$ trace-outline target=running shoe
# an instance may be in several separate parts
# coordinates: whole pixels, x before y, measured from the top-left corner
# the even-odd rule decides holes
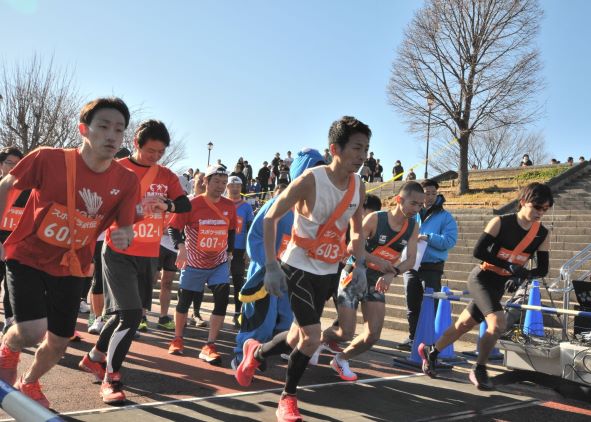
[[[171,342],[169,346],[168,352],[169,354],[178,355],[183,355],[184,353],[184,349],[183,338],[181,337],[175,337]]]
[[[81,300],[79,308],[79,313],[84,313],[82,314],[90,313],[90,309],[91,310],[89,305],[85,300]]]
[[[302,418],[298,408],[297,397],[294,395],[283,394],[280,399],[276,413],[277,421],[280,422],[301,422]]]
[[[100,394],[102,398],[104,403],[109,404],[118,404],[123,403],[126,399],[125,394],[122,389],[121,377],[119,372],[115,372],[113,373],[107,373],[104,380],[101,385]]]
[[[19,362],[20,352],[15,352],[10,349],[5,343],[0,346],[0,379],[10,385],[12,385],[16,382],[17,376],[17,366]]]
[[[106,362],[101,362],[93,361],[90,357],[88,352],[79,363],[78,366],[83,371],[93,374],[96,382],[102,382],[105,376],[106,370]]]
[[[254,356],[257,349],[259,348],[260,344],[256,339],[247,339],[243,345],[243,358],[238,367],[235,374],[235,377],[238,383],[242,386],[248,386],[252,383],[252,379],[256,370],[260,366],[260,362]]]
[[[191,325],[193,325],[197,327],[207,327],[207,321],[203,320],[200,315],[193,315],[191,319]]]
[[[38,380],[33,382],[27,383],[23,382],[23,375],[19,380],[14,386],[15,389],[18,390],[27,396],[32,399],[45,408],[49,408],[50,403],[46,397],[41,390],[41,386]]]
[[[337,342],[332,340],[327,342],[323,342],[321,345],[322,349],[330,352],[334,354],[340,353],[344,350],[339,346]]]
[[[88,333],[97,335],[100,334],[105,324],[105,322],[102,316],[99,316],[95,318],[94,322],[90,325],[88,329]]]
[[[399,343],[396,347],[398,350],[407,351],[411,351],[412,349],[413,344],[413,340],[409,338],[406,338],[403,342]]]
[[[331,360],[330,364],[332,368],[336,371],[341,379],[345,381],[356,381],[358,377],[354,372],[350,369],[348,361],[346,359],[342,359],[340,352]]]
[[[147,317],[145,316],[143,316],[138,326],[138,331],[145,332],[148,330],[148,326]]]
[[[69,341],[72,342],[80,342],[82,339],[81,334],[76,330],[75,330],[73,335],[70,337]]]
[[[215,365],[221,365],[221,355],[217,351],[215,344],[211,343],[207,343],[202,349],[199,355],[199,358],[210,364]]]
[[[469,374],[469,379],[479,390],[483,390],[487,391],[494,390],[494,385],[489,379],[487,371],[486,366],[474,365]]]
[[[171,331],[175,330],[175,323],[171,317],[167,315],[168,316],[159,317],[158,323],[157,326],[158,328]]]
[[[429,346],[422,343],[418,346],[418,353],[422,360],[422,372],[432,378],[435,378],[437,375],[435,368],[436,368],[436,359],[432,357],[431,353],[434,347],[435,346]]]

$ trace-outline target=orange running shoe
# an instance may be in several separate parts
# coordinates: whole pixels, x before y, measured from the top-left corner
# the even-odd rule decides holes
[[[17,376],[17,368],[19,361],[20,356],[20,352],[15,352],[10,349],[5,343],[0,346],[0,379],[8,384],[12,385],[16,382]]]
[[[41,386],[38,380],[33,382],[27,383],[23,382],[23,375],[19,380],[14,386],[15,389],[20,391],[27,396],[46,408],[49,408],[49,402],[48,400],[41,390]]]
[[[95,377],[95,382],[102,382],[105,376],[106,370],[106,362],[101,362],[93,361],[90,357],[88,352],[79,363],[78,365],[81,370],[85,371],[94,375]]]
[[[251,338],[246,340],[243,345],[243,358],[236,370],[235,377],[238,383],[242,386],[249,386],[256,370],[260,365],[262,363],[256,359],[254,355],[261,343],[256,340]]]
[[[277,421],[280,422],[301,422],[302,418],[298,408],[297,401],[297,397],[294,395],[283,394],[280,399],[276,413]]]
[[[175,337],[172,341],[169,346],[168,352],[169,354],[178,355],[183,355],[184,353],[183,337]]]
[[[202,349],[199,355],[199,358],[213,365],[221,365],[221,355],[217,351],[215,344],[211,343],[211,344],[207,343]]]
[[[126,398],[125,394],[122,390],[121,376],[119,372],[115,372],[113,373],[107,373],[104,380],[101,385],[100,394],[102,398],[104,403],[109,404],[119,404],[125,402]]]

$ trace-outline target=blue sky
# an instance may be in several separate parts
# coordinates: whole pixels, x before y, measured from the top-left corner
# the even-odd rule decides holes
[[[414,0],[327,0],[319,1],[253,0],[137,1],[105,0],[98,2],[54,0],[0,0],[0,59],[8,64],[29,59],[36,52],[72,69],[81,94],[88,98],[106,95],[120,95],[131,107],[144,109],[144,116],[162,119],[187,145],[187,158],[178,166],[204,168],[207,160],[207,142],[213,142],[212,161],[218,158],[232,166],[241,155],[258,168],[263,160],[270,160],[276,152],[296,151],[307,146],[325,149],[330,123],[344,114],[353,115],[369,124],[374,134],[370,147],[389,173],[395,160],[400,159],[406,167],[422,161],[424,141],[407,132],[400,118],[388,103],[386,89],[395,52],[402,39],[403,31],[422,1]],[[584,0],[543,0],[541,4],[545,12],[539,41],[547,86],[538,99],[545,105],[545,115],[534,127],[544,132],[548,153],[563,162],[567,156],[591,155],[587,123],[590,119],[591,90],[589,81],[591,28],[591,2]]]

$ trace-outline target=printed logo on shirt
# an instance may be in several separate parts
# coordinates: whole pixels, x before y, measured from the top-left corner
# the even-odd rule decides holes
[[[199,225],[225,225],[227,224],[226,221],[219,219],[208,219],[202,220],[204,219],[199,219]]]
[[[379,235],[378,242],[380,244],[385,244],[387,240],[387,236],[385,235]]]
[[[115,196],[119,194],[120,192],[120,190],[118,189],[112,189],[110,192],[111,195]]]
[[[81,211],[82,214],[92,218],[97,218],[102,219],[102,215],[98,215],[98,212],[103,203],[103,199],[95,192],[93,192],[86,188],[84,188],[78,192],[83,200],[86,207],[86,214]]]
[[[358,206],[358,204],[356,203],[353,203],[349,204],[348,208],[350,209],[357,208]]]
[[[338,236],[339,235],[335,232],[331,230],[327,230],[324,234],[324,237],[329,238],[337,238]]]
[[[146,194],[146,196],[158,196],[162,195],[163,196],[167,196],[168,189],[168,185],[162,184],[157,184],[155,183],[150,185],[149,190]]]
[[[406,241],[408,240],[403,239],[399,241],[401,242],[399,243],[403,246],[406,246],[408,242]]]

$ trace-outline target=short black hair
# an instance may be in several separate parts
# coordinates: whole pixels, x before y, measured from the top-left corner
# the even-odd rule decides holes
[[[527,185],[521,190],[519,199],[524,201],[526,203],[532,203],[536,205],[542,205],[548,202],[551,208],[554,203],[552,191],[548,185],[536,182]],[[518,207],[521,208],[521,203]]]
[[[124,117],[126,129],[128,127],[130,119],[130,112],[124,101],[116,97],[101,97],[93,100],[85,104],[81,110],[79,119],[80,123],[90,125],[96,112],[102,109],[109,108],[115,109],[121,113]]]
[[[430,179],[425,179],[421,182],[421,186],[424,188],[431,186],[436,188],[434,189],[438,190],[439,188],[439,187],[438,183],[434,180]]]
[[[142,122],[135,131],[134,138],[137,139],[138,145],[140,148],[150,139],[160,141],[164,143],[167,148],[170,144],[170,136],[168,131],[164,123],[158,120],[151,119]]]
[[[329,130],[329,145],[336,144],[342,149],[349,142],[350,136],[356,133],[361,133],[366,135],[370,140],[372,133],[369,126],[352,116],[343,116],[342,118],[333,122]]]
[[[24,155],[20,149],[14,146],[9,146],[2,148],[0,151],[0,163],[2,163],[6,160],[9,155],[12,155],[17,157],[20,159],[22,159]]]
[[[409,195],[414,192],[419,193],[424,193],[424,190],[420,183],[419,183],[415,181],[408,181],[404,183],[400,189],[398,194],[402,197],[404,193]]]
[[[371,194],[367,194],[363,206],[364,209],[374,211],[380,211],[382,207],[382,203],[379,197],[375,195]]]

